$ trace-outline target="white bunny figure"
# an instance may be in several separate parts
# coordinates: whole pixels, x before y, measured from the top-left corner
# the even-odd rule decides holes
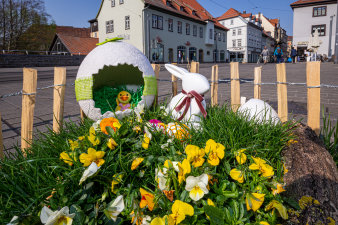
[[[173,75],[182,80],[182,92],[175,96],[173,98],[169,104],[167,109],[168,113],[171,113],[173,118],[184,121],[188,126],[192,126],[195,128],[199,128],[201,119],[202,116],[206,116],[206,103],[203,96],[209,91],[210,85],[206,77],[200,74],[196,73],[191,73],[185,69],[171,64],[165,64],[166,69]]]

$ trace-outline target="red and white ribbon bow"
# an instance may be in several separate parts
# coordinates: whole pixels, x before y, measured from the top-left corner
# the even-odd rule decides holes
[[[194,98],[195,98],[196,101],[205,119],[207,115],[207,113],[202,104],[203,99],[204,100],[203,96],[199,94],[195,91],[193,90],[188,93],[186,91],[182,90],[182,93],[186,95],[187,95],[181,103],[181,104],[176,107],[175,109],[178,113],[185,105],[185,107],[184,111],[180,118],[178,118],[178,121],[180,121],[183,119],[187,112],[189,108],[191,103],[191,99]]]

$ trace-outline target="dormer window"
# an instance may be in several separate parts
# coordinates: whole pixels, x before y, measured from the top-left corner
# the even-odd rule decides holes
[[[192,12],[192,15],[197,16],[196,11],[194,9]]]
[[[180,6],[180,11],[185,12],[186,12],[184,7],[182,6]]]

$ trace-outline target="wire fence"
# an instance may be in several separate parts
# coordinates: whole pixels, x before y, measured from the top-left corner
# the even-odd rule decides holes
[[[244,79],[238,78],[240,79],[220,79],[216,81],[209,80],[210,84],[211,83],[223,84],[221,83],[227,84],[231,82],[233,80],[238,80],[242,83],[250,83],[250,84],[262,86],[263,85],[273,85],[284,84],[294,86],[302,86],[308,88],[332,88],[337,89],[338,85],[327,84],[323,84],[316,86],[309,86],[308,87],[306,83],[284,82],[266,82],[256,83],[255,84],[253,80]],[[23,91],[22,90],[17,92],[5,94],[0,96],[0,99],[2,99],[10,97],[26,95],[36,95],[39,91],[52,88],[59,86],[73,86],[76,84],[74,83],[70,84],[62,85],[52,85],[44,87],[38,88],[36,93],[23,93]],[[162,82],[168,82],[173,83],[178,81],[174,81],[167,79],[157,79],[157,81]],[[166,96],[170,94],[166,94],[162,96]],[[160,97],[163,95],[159,96]]]

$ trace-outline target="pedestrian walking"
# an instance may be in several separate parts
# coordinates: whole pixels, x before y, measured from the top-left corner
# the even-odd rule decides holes
[[[278,64],[282,62],[283,53],[282,50],[279,45],[278,45],[274,53],[274,55],[276,58],[276,60]]]
[[[180,63],[182,58],[182,54],[180,50],[178,53],[178,65]]]
[[[269,54],[269,49],[268,51],[267,46],[264,46],[264,48],[261,54],[262,58],[263,56],[264,66],[267,62],[267,61]]]
[[[292,63],[295,64],[297,55],[297,51],[296,48],[295,50],[293,46],[291,52]]]

